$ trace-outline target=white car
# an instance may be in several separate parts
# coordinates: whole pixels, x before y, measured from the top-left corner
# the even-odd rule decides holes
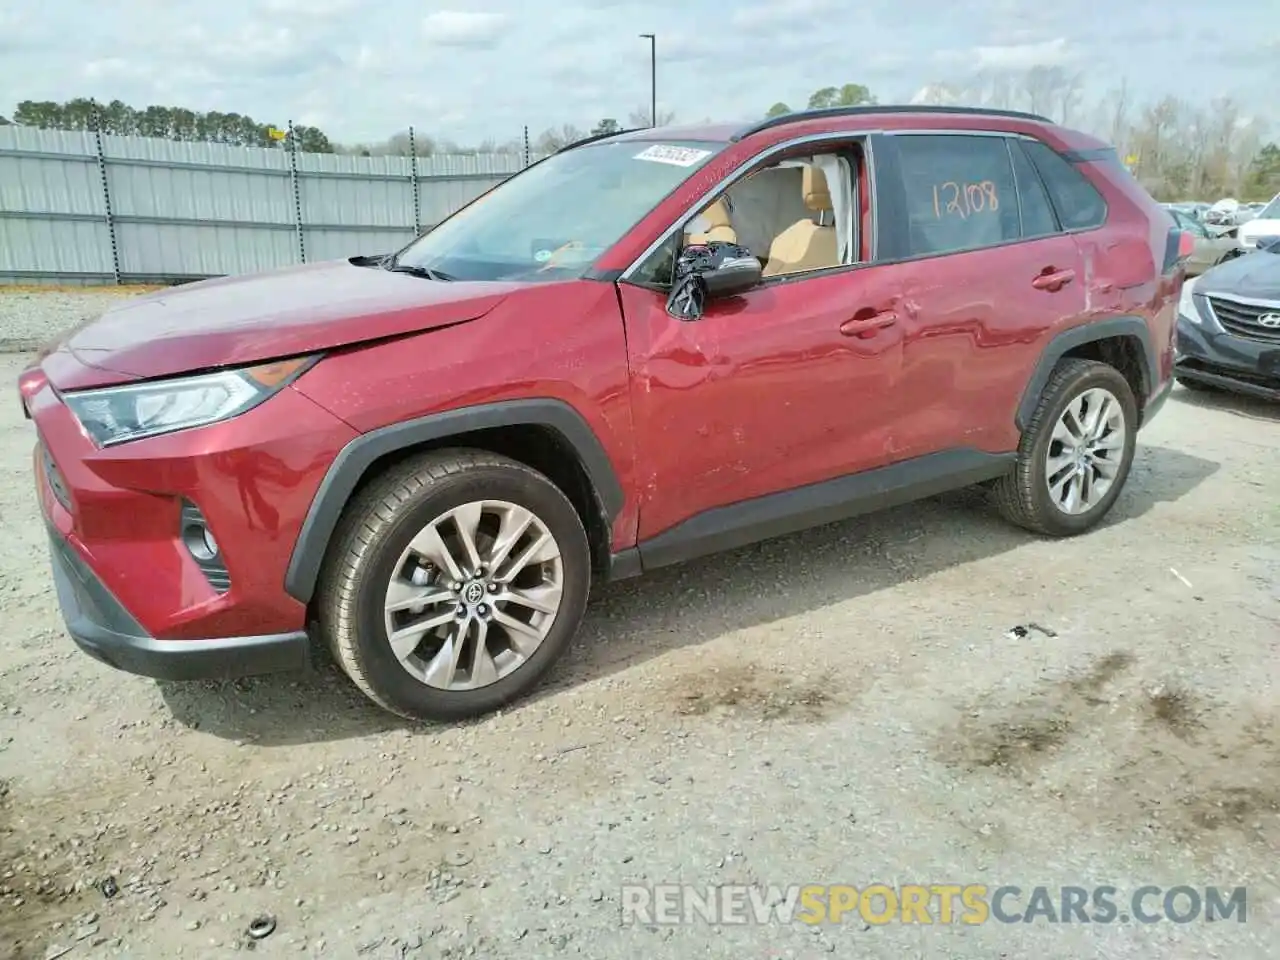
[[[1262,241],[1269,239],[1280,239],[1280,194],[1277,194],[1256,216],[1240,227],[1237,236],[1239,244],[1243,249],[1251,250],[1260,246]]]

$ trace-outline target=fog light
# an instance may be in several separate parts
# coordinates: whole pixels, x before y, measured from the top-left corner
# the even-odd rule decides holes
[[[180,537],[186,548],[214,589],[220,593],[225,593],[230,587],[230,575],[220,555],[220,547],[203,515],[195,504],[185,500],[182,505]]]

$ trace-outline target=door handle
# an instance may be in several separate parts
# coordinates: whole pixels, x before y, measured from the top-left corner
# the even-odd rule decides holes
[[[1057,271],[1048,268],[1032,280],[1032,285],[1037,289],[1056,292],[1076,278],[1075,271],[1070,269]]]
[[[863,338],[869,337],[879,330],[895,325],[898,321],[898,314],[892,310],[875,312],[869,311],[862,311],[840,325],[839,330],[842,335]]]

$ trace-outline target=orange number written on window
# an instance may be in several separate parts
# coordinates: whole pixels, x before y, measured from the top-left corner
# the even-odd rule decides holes
[[[954,215],[964,219],[978,213],[999,211],[998,190],[992,181],[984,181],[964,184],[951,181],[933,186],[933,204],[936,217],[940,219],[945,215]]]

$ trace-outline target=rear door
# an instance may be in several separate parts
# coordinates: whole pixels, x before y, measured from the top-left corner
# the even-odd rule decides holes
[[[906,308],[901,313],[904,338],[896,448],[902,458],[957,448],[1002,452],[1015,449],[1019,438],[1014,414],[1049,331],[1076,323],[1086,312],[1086,275],[1080,249],[1055,218],[1044,187],[1015,137],[979,132],[899,132],[876,137],[873,144],[880,218],[880,262],[896,264]]]

